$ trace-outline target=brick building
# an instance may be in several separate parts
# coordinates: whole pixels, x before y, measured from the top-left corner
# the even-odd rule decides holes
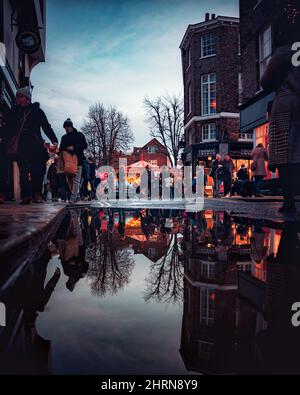
[[[133,154],[132,154],[134,162],[137,162],[143,160],[150,163],[151,165],[160,167],[163,166],[168,166],[170,162],[168,156],[167,150],[158,140],[154,138],[142,147],[134,147]]]
[[[268,93],[263,91],[260,84],[260,80],[266,68],[271,57],[279,45],[279,27],[282,22],[282,15],[280,10],[284,9],[284,4],[293,3],[286,0],[240,0],[240,21],[241,43],[242,94],[242,104],[240,108],[241,125],[240,132],[243,135],[249,135],[253,134],[254,144],[262,143],[268,149],[269,116],[270,104],[274,97],[275,93]],[[274,179],[276,175],[269,172],[265,183],[272,187],[276,187],[276,183]]]
[[[119,159],[126,159],[128,166],[140,161],[144,161],[150,163],[151,165],[156,167],[169,166],[170,162],[166,148],[156,139],[154,138],[142,147],[134,147],[132,153],[115,152],[113,155],[112,165],[115,169],[119,169]]]
[[[184,101],[185,115],[184,119],[185,129],[185,161],[195,164],[198,159],[203,160],[208,167],[212,159],[218,152],[224,156],[228,152],[236,162],[236,166],[240,166],[239,160],[247,163],[253,146],[252,135],[239,135],[239,105],[241,101],[241,84],[239,38],[239,18],[206,14],[205,21],[194,25],[189,25],[180,45],[182,60],[184,91]]]
[[[16,0],[0,0],[0,129],[4,125],[7,112],[9,111],[14,102],[16,90],[21,87],[30,85],[30,76],[33,68],[41,62],[45,62],[45,39],[46,17],[46,9],[45,0],[30,0],[26,1]],[[18,177],[18,169],[15,163],[7,169],[11,183],[11,195],[13,195],[13,189],[16,198],[17,198],[19,186]],[[14,177],[11,176],[14,172]]]

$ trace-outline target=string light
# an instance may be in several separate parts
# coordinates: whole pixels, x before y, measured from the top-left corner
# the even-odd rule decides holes
[[[300,10],[296,8],[290,3],[289,3],[285,9],[284,7],[284,11],[286,12],[289,22],[291,22],[293,24],[295,23],[297,19],[300,14]]]

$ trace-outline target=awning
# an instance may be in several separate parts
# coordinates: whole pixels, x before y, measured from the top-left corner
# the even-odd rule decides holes
[[[257,100],[254,99],[247,104],[241,107],[240,118],[241,125],[239,130],[243,133],[252,130],[268,122],[267,114],[268,112],[268,106],[270,102],[274,99],[275,93],[272,93],[267,95],[259,96]]]

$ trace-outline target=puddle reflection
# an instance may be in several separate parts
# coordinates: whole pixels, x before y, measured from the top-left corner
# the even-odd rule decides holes
[[[135,211],[86,209],[82,211],[73,210],[66,214],[55,237],[37,260],[33,262],[16,285],[5,294],[9,325],[0,332],[1,373],[54,374],[177,374],[204,373],[270,373],[274,374],[299,373],[297,362],[300,340],[300,329],[291,325],[291,306],[300,299],[299,241],[300,227],[298,223],[271,224],[260,220],[232,217],[228,213],[210,211],[195,213],[172,210],[143,210]]]

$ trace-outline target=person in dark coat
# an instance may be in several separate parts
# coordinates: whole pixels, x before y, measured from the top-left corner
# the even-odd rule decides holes
[[[255,191],[255,196],[258,197],[264,197],[261,193],[261,189],[263,184],[263,179],[267,176],[266,167],[266,163],[269,159],[268,153],[261,143],[256,146],[252,152],[252,161],[253,159],[252,168],[252,173],[254,177]]]
[[[8,114],[8,110],[5,110],[5,107],[1,105],[0,110],[0,204],[3,204],[9,197],[8,175],[9,171],[9,163],[7,155],[7,130],[5,126],[6,120]]]
[[[57,202],[58,201],[59,181],[59,175],[57,172],[57,158],[55,158],[54,163],[51,164],[48,171],[47,178],[50,184],[51,193],[53,202]]]
[[[22,204],[29,204],[33,198],[35,203],[43,203],[42,193],[44,176],[46,172],[46,163],[49,158],[48,153],[44,145],[44,141],[41,134],[41,128],[54,146],[58,146],[58,141],[54,132],[47,119],[46,115],[40,107],[39,103],[31,103],[31,92],[29,86],[18,90],[16,95],[17,105],[13,107],[10,113],[7,125],[7,129],[11,137],[20,134],[17,157],[20,174],[20,180]]]
[[[222,158],[220,154],[217,154],[215,160],[213,160],[210,175],[213,178],[214,182],[214,197],[218,197],[219,195],[220,188],[222,181],[219,176],[220,175],[220,171],[219,170],[222,166]]]
[[[294,196],[299,194],[299,184],[298,180],[300,171],[300,67],[295,67],[292,62],[293,53],[292,50],[292,44],[299,41],[300,21],[300,16],[291,17],[290,14],[286,19],[282,18],[281,23],[280,41],[279,46],[272,57],[266,70],[261,80],[261,84],[264,90],[268,92],[276,91],[276,95],[272,105],[270,120],[269,143],[269,167],[273,172],[277,168],[279,172],[284,198],[284,203],[279,212],[296,212]]]
[[[222,163],[225,170],[224,173],[224,196],[229,196],[231,190],[233,177],[233,174],[235,170],[235,166],[233,161],[230,157],[229,155],[226,155]]]
[[[61,140],[60,151],[66,151],[72,153],[76,155],[78,160],[78,169],[77,174],[74,180],[74,185],[70,201],[75,202],[81,199],[79,196],[81,179],[82,175],[83,161],[85,158],[84,154],[84,150],[87,149],[87,143],[84,135],[75,128],[74,129],[73,123],[69,117],[64,123],[63,127],[66,131],[66,133]]]

